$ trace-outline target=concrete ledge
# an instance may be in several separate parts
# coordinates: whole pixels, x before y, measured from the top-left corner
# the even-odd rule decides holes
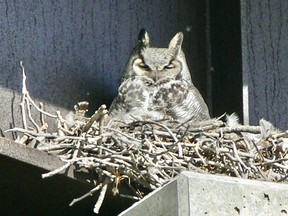
[[[288,185],[286,184],[249,180],[230,177],[195,173],[186,171],[181,173],[179,177],[175,179],[162,188],[156,190],[140,201],[136,203],[128,209],[120,214],[121,216],[140,215],[187,215],[228,215],[288,215]]]
[[[36,149],[19,144],[9,139],[4,138],[0,137],[0,155],[2,155],[15,159],[19,161],[45,169],[51,171],[56,169],[64,165],[64,162],[63,162],[58,158],[56,156],[50,155],[43,151],[40,151]]]
[[[119,216],[141,216],[146,215],[153,216],[162,215],[169,216],[173,216],[177,215],[178,210],[177,189],[177,182],[175,178],[173,181],[161,188],[156,189],[139,202],[134,203],[131,207],[119,214]]]
[[[27,146],[18,144],[11,140],[0,137],[0,163],[1,167],[0,172],[0,203],[1,215],[11,215],[15,216],[30,215],[68,215],[72,216],[76,215],[95,216],[93,209],[96,201],[98,197],[97,193],[81,201],[70,207],[69,204],[73,199],[81,196],[93,188],[96,177],[93,173],[89,173],[76,171],[72,167],[60,175],[56,175],[50,178],[42,179],[41,174],[54,170],[65,164],[57,157]],[[111,192],[112,188],[108,188],[103,204],[100,210],[100,215],[116,215],[125,209],[132,205],[133,201],[129,199],[116,197]],[[121,185],[119,189],[124,192],[131,189]]]
[[[39,150],[23,145],[17,143],[9,139],[4,138],[0,137],[0,157],[5,156],[36,167],[50,171],[52,171],[66,164],[55,156]],[[59,173],[71,178],[77,180],[81,182],[88,183],[94,186],[95,180],[95,176],[92,175],[86,172],[75,172],[75,169],[72,167]]]

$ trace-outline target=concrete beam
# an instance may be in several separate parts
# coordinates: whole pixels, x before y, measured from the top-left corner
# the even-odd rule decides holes
[[[0,138],[0,203],[1,215],[66,215],[96,215],[93,211],[94,206],[99,194],[94,194],[70,207],[69,204],[73,199],[81,196],[86,193],[94,187],[93,183],[97,176],[89,173],[76,171],[72,168],[68,170],[64,171],[63,175],[57,175],[50,178],[42,179],[41,174],[54,170],[65,164],[57,157],[27,146],[16,143],[8,139]],[[122,211],[130,206],[134,201],[112,195],[112,188],[108,188],[103,204],[100,210],[100,215],[117,215]],[[131,190],[121,185],[120,191]],[[110,207],[112,202],[113,208]]]
[[[220,176],[195,173],[186,171],[181,173],[179,177],[173,180],[165,186],[156,190],[140,201],[136,203],[128,209],[120,214],[120,216],[141,215],[177,215],[181,216],[192,215],[230,215],[284,215],[288,214],[288,184],[267,182],[242,179],[224,176]]]
[[[52,155],[50,155],[43,151],[39,151],[39,150],[16,143],[14,141],[0,137],[0,155],[2,155],[7,156],[25,163],[39,167],[50,171],[58,168],[64,165],[64,164],[59,158]]]

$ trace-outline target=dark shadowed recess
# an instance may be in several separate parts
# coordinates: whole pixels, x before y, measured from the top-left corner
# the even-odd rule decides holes
[[[47,171],[31,165],[1,155],[0,160],[1,167],[0,172],[0,189],[1,193],[0,200],[0,211],[1,215],[6,215],[21,216],[19,215],[32,216],[39,215],[44,216],[59,215],[63,216],[82,215],[87,215],[95,216],[93,209],[98,197],[99,193],[95,193],[95,194],[82,200],[70,207],[69,204],[74,198],[77,198],[83,195],[93,188],[91,185],[87,185],[60,175],[45,179],[41,179],[41,174],[46,173]],[[109,192],[106,196],[103,204],[100,210],[100,215],[117,215],[134,203],[130,199],[115,197]]]
[[[241,40],[240,17],[240,0],[234,0],[232,1],[210,1],[210,10],[211,44],[212,84],[213,116],[218,116],[226,112],[230,114],[234,112],[237,113],[242,122],[242,80],[241,57]]]

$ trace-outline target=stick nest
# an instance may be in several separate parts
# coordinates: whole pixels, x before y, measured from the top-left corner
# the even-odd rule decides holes
[[[218,174],[248,179],[252,179],[287,183],[288,157],[288,131],[282,132],[276,129],[267,121],[261,120],[259,126],[243,126],[234,121],[235,116],[228,116],[228,121],[224,121],[220,118],[207,121],[180,125],[170,121],[161,122],[149,121],[135,121],[129,124],[124,124],[112,118],[109,122],[108,112],[104,104],[90,117],[86,117],[88,102],[80,102],[75,107],[75,112],[63,118],[58,110],[55,114],[45,112],[42,104],[38,105],[32,100],[26,87],[26,76],[22,65],[23,73],[23,95],[21,104],[23,119],[23,128],[14,128],[8,131],[19,133],[16,142],[27,145],[32,145],[36,148],[58,156],[65,162],[64,166],[51,172],[43,174],[43,178],[52,176],[74,165],[77,170],[84,170],[95,174],[96,187],[80,198],[73,200],[71,205],[96,191],[101,190],[94,212],[98,213],[107,189],[107,185],[112,187],[112,194],[139,200],[145,195],[145,190],[153,190],[162,186],[184,170],[189,170],[203,173]],[[57,122],[57,131],[47,133],[47,124],[44,117],[54,118]],[[40,125],[32,116],[31,107],[37,110],[40,116]],[[124,194],[119,188],[120,184],[125,184],[130,188],[130,192]]]

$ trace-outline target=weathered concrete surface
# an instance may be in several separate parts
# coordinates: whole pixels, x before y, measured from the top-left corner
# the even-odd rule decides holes
[[[3,155],[18,160],[22,162],[42,168],[48,170],[53,170],[58,168],[64,165],[64,162],[63,162],[58,158],[52,155],[48,155],[46,152],[42,151],[16,143],[14,141],[0,137],[0,155]]]
[[[219,215],[223,216],[227,215],[288,215],[288,185],[279,183],[275,183],[242,179],[223,176],[219,176],[189,172],[182,172],[180,176],[162,188],[155,191],[141,201],[135,204],[125,211],[120,214],[121,216],[148,215],[177,215],[182,216],[191,215]]]
[[[51,155],[43,151],[38,150],[34,148],[19,144],[9,139],[4,138],[0,137],[0,157],[5,156],[33,166],[50,171],[52,171],[65,165],[66,164],[57,157],[58,156]],[[73,166],[66,170],[64,170],[59,174],[63,174],[68,177],[76,180],[94,185],[95,177],[90,174],[86,172],[75,172]]]
[[[136,203],[126,210],[122,212],[119,216],[141,216],[145,215],[154,216],[158,215],[173,216],[177,215],[178,211],[177,212],[178,207],[177,194],[177,182],[175,178],[173,181],[163,187],[156,190],[152,192],[148,195],[142,200]]]

